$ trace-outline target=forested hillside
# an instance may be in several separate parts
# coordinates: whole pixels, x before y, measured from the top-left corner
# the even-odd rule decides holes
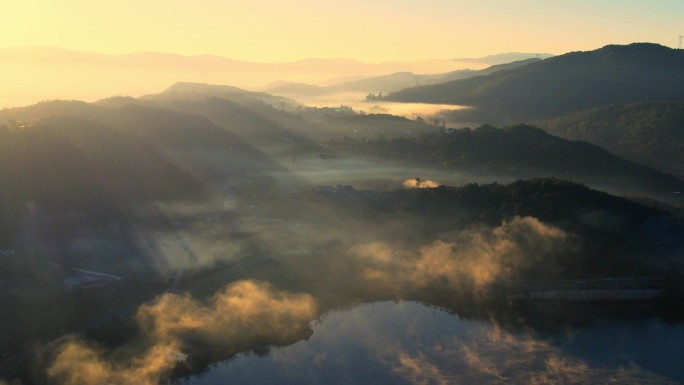
[[[655,167],[680,175],[684,174],[684,101],[664,101],[662,102],[646,102],[627,104],[618,104],[582,111],[554,119],[541,121],[537,124],[554,134],[571,140],[583,140],[597,145],[628,159]]]
[[[628,103],[644,101],[684,99],[684,51],[647,43],[636,43],[628,45],[610,45],[593,51],[568,53],[513,69],[501,71],[488,75],[429,86],[410,88],[388,95],[385,99],[403,102],[443,103],[474,106],[475,110],[463,112],[462,118],[490,122],[518,123],[538,119],[555,117],[591,108],[617,103]]]

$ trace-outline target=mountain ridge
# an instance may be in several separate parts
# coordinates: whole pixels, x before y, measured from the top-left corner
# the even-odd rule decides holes
[[[508,124],[537,119],[545,119],[603,105],[653,100],[684,99],[684,51],[677,50],[651,43],[634,43],[627,45],[610,45],[591,51],[579,51],[557,56],[517,68],[497,72],[493,74],[429,86],[410,88],[385,96],[386,100],[405,102],[420,102],[471,105],[476,109],[463,113],[491,122]]]

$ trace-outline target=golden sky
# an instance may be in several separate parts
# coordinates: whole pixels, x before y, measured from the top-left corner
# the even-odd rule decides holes
[[[503,52],[545,52],[558,54],[570,51],[595,49],[610,43],[624,44],[636,41],[648,41],[676,47],[679,35],[684,34],[684,0],[562,0],[414,0],[291,0],[285,1],[237,0],[3,0],[0,5],[0,47],[35,46],[56,46],[77,50],[116,54],[144,51],[168,52],[188,55],[209,54],[260,62],[282,62],[314,57],[326,58],[347,57],[370,62],[440,58],[474,57]]]
[[[41,100],[70,99],[93,101],[117,94],[136,96],[159,92],[178,81],[224,84],[258,90],[275,81],[333,84],[351,76],[371,76],[403,71],[418,73],[435,73],[467,68],[483,68],[487,64],[443,59],[475,58],[498,53],[513,52],[562,54],[571,51],[596,49],[608,44],[624,44],[647,41],[676,48],[679,35],[684,34],[684,0],[286,0],[0,0],[0,108],[30,104]],[[281,63],[313,58],[353,58],[366,64],[347,61],[308,61],[295,64],[244,65],[203,57],[186,60],[182,57],[161,55],[106,56],[128,54],[141,51],[193,55],[207,54],[260,63]],[[61,47],[72,51],[40,48],[15,49],[11,47]],[[89,54],[71,51],[94,52],[107,55]]]

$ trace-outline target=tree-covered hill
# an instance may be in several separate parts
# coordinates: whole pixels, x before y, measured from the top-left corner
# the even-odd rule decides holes
[[[542,59],[530,58],[529,59],[519,60],[503,64],[498,64],[479,70],[473,70],[467,69],[438,74],[416,74],[409,72],[403,72],[345,82],[333,85],[328,87],[329,91],[364,92],[391,92],[414,86],[417,84],[424,85],[431,85],[464,79],[479,76],[485,76],[500,71],[521,67],[528,64],[540,61]]]
[[[53,101],[25,107],[0,111],[0,185],[4,186],[0,194],[1,240],[3,244],[13,243],[25,230],[25,222],[28,214],[27,205],[38,208],[56,223],[75,216],[81,219],[63,227],[73,230],[94,223],[116,223],[127,225],[146,220],[141,213],[152,213],[151,222],[162,223],[166,220],[152,209],[158,202],[205,199],[226,190],[235,192],[263,182],[271,173],[284,171],[279,164],[224,128],[197,114],[141,105],[123,103],[117,107],[106,107],[75,101]]]
[[[126,207],[130,209],[151,204],[156,201],[200,198],[206,191],[206,185],[186,170],[171,161],[153,146],[138,138],[91,121],[70,117],[53,117],[43,119],[29,126],[0,126],[0,183],[3,187],[0,193],[0,216],[2,220],[1,238],[6,243],[14,239],[22,229],[32,208],[37,208],[52,218],[74,216],[83,217],[79,224],[90,223],[127,222]]]
[[[340,188],[336,191],[312,190],[306,198],[299,198],[300,203],[290,205],[291,210],[305,214],[309,205],[316,203],[315,207],[327,207],[333,220],[330,225],[334,227],[357,218],[368,218],[364,224],[372,237],[393,239],[408,246],[413,242],[422,243],[436,235],[481,225],[497,226],[516,217],[532,217],[561,229],[571,236],[571,241],[560,259],[536,262],[528,278],[547,279],[553,276],[570,278],[580,276],[622,274],[651,274],[672,263],[681,263],[681,254],[684,244],[679,234],[684,230],[684,223],[679,219],[654,208],[568,181],[550,178],[521,180],[508,184],[468,184],[461,187],[440,186],[435,188],[418,188],[390,191],[369,191]],[[408,223],[412,226],[401,226]]]
[[[593,51],[568,53],[524,66],[487,75],[435,85],[410,88],[389,95],[385,99],[394,101],[456,104],[474,106],[475,110],[464,112],[471,119],[477,118],[483,121],[513,123],[535,119],[549,118],[587,109],[617,103],[628,103],[644,101],[684,99],[684,51],[648,43],[636,43],[628,45],[609,45]]]
[[[327,86],[319,86],[301,83],[277,82],[270,85],[265,88],[268,93],[290,97],[295,99],[315,97],[340,93],[360,93],[375,97],[383,93],[394,92],[418,85],[431,85],[490,74],[499,71],[518,67],[541,60],[537,58],[520,59],[516,57],[511,63],[498,64],[479,70],[465,69],[435,74],[419,74],[411,72],[397,72],[378,76],[364,77],[359,79],[343,80]]]
[[[684,182],[670,175],[616,156],[601,148],[586,142],[566,140],[549,134],[540,128],[524,125],[501,128],[485,125],[475,129],[465,129],[425,134],[415,138],[378,139],[366,142],[357,142],[357,149],[361,153],[446,169],[465,171],[477,174],[522,178],[555,176],[589,184],[617,193],[654,194],[675,199],[673,192],[684,190]]]
[[[165,108],[152,102],[129,98],[112,98],[97,104],[93,104],[77,101],[51,101],[25,107],[0,110],[0,123],[13,124],[20,126],[31,126],[43,119],[58,117],[76,118],[98,123],[116,131],[137,137],[169,156],[205,149],[221,150],[228,161],[245,163],[235,167],[244,167],[251,163],[250,170],[275,166],[271,160],[234,133],[222,126],[217,125],[208,118],[199,114],[172,108]],[[234,116],[237,121],[248,120],[243,109],[231,102],[225,102],[236,107],[238,112],[229,115]],[[200,113],[204,111],[197,107]]]
[[[647,102],[627,104],[617,104],[578,112],[554,119],[541,121],[537,124],[554,134],[572,140],[583,140],[597,145],[628,159],[655,167],[680,175],[684,175],[684,101],[664,101],[662,102]]]
[[[299,104],[295,101],[290,99],[261,92],[254,92],[226,85],[218,85],[199,83],[180,82],[173,85],[161,93],[142,96],[143,100],[172,101],[177,100],[202,100],[213,97],[228,100],[242,104],[266,104],[281,108],[294,108]]]

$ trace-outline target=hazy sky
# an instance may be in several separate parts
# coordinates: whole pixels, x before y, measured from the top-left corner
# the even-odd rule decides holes
[[[0,7],[0,47],[45,45],[105,53],[121,54],[139,51],[155,51],[185,54],[212,54],[253,61],[289,61],[312,57],[349,57],[371,62],[393,60],[470,57],[510,51],[559,53],[597,48],[606,44],[648,41],[676,47],[679,35],[684,34],[684,0],[478,0],[290,0],[286,1],[238,0],[2,0]]]

